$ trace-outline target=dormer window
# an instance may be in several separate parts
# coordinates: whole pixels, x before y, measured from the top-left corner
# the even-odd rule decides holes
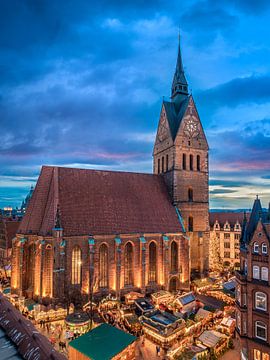
[[[268,244],[264,243],[262,245],[262,254],[267,255],[268,251],[267,245]]]
[[[218,221],[216,220],[214,227],[215,227],[215,230],[219,230],[220,228]]]
[[[253,252],[255,253],[259,253],[259,246],[257,242],[255,242],[253,246]]]

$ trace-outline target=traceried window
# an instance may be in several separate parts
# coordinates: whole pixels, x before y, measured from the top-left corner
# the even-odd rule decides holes
[[[161,169],[162,167],[161,172],[164,173],[164,156],[162,156],[162,162]]]
[[[108,286],[108,248],[106,244],[102,244],[100,247],[99,252],[99,286],[102,288],[107,288]]]
[[[190,169],[192,172],[193,168],[193,156],[191,153],[189,157],[190,163]]]
[[[197,171],[200,171],[201,169],[200,159],[200,155],[197,155]]]
[[[48,244],[47,244],[45,250],[43,278],[43,291],[42,289],[43,294],[42,295],[46,297],[46,296],[50,297],[52,296],[52,292],[53,272],[53,250],[52,245]]]
[[[133,274],[134,270],[133,269],[133,247],[131,243],[129,242],[128,242],[125,247],[124,254],[124,282],[125,286],[132,286],[133,284]]]
[[[266,342],[267,338],[267,328],[266,324],[260,321],[256,321],[255,324],[255,335],[258,339],[265,340]]]
[[[266,255],[268,252],[267,244],[265,243],[263,243],[262,246],[262,254]]]
[[[27,278],[27,288],[29,289],[33,289],[34,287],[35,268],[35,244],[31,244],[28,248],[27,251],[24,252],[24,254],[27,254],[26,270]]]
[[[172,241],[171,246],[171,272],[177,272],[178,270],[178,246],[176,242],[174,241]]]
[[[253,268],[253,278],[256,279],[260,279],[260,270],[259,266],[254,265]]]
[[[158,159],[158,174],[160,174],[160,159]]]
[[[71,283],[74,285],[81,285],[81,281],[82,275],[81,276],[82,268],[82,261],[81,256],[82,258],[81,250],[79,246],[75,246],[72,251],[72,274]]]
[[[268,268],[266,267],[262,267],[261,270],[261,280],[266,281],[268,281]]]
[[[255,242],[253,246],[253,252],[255,253],[259,253],[259,246],[257,242]]]
[[[185,170],[186,170],[186,154],[183,154],[182,157],[182,169]]]
[[[157,264],[157,250],[156,245],[154,241],[152,241],[149,245],[149,282],[156,282],[157,280],[157,274],[156,270]]]
[[[267,298],[266,294],[265,294],[261,292],[256,292],[255,295],[255,308],[261,310],[266,311],[267,309]]]

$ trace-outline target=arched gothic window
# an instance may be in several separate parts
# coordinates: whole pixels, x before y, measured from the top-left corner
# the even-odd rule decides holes
[[[183,154],[182,157],[182,169],[185,170],[186,170],[186,154]]]
[[[190,160],[190,169],[192,172],[193,168],[193,156],[191,153],[189,158]]]
[[[193,217],[191,216],[189,216],[188,221],[188,230],[189,232],[193,231]]]
[[[156,282],[157,280],[157,273],[156,269],[157,265],[157,250],[155,242],[152,241],[149,245],[149,282]]]
[[[178,270],[178,246],[176,242],[174,241],[172,241],[171,246],[171,272],[177,272]]]
[[[158,174],[160,174],[160,159],[158,159]]]
[[[161,168],[162,168],[161,172],[164,173],[164,156],[162,156],[162,164]]]
[[[81,285],[81,281],[82,275],[81,276],[82,269],[82,265],[81,256],[82,258],[81,250],[79,246],[75,246],[72,251],[72,276],[71,281],[72,285]]]
[[[100,247],[99,252],[99,286],[102,288],[107,288],[108,286],[108,248],[106,244],[102,244]]]
[[[166,173],[168,171],[169,167],[169,158],[167,153],[166,158]]]
[[[128,242],[125,247],[124,254],[124,285],[126,286],[133,285],[133,247],[131,243],[129,242]]]
[[[49,244],[48,243],[45,249],[44,265],[43,280],[43,284],[42,295],[45,296],[51,297],[52,295],[53,274],[53,250],[51,245]]]
[[[36,245],[32,244],[28,247],[27,252],[27,256],[26,273],[26,277],[27,289],[32,289],[34,288],[34,284],[35,268],[34,269],[35,263],[35,246]]]
[[[200,171],[201,169],[200,159],[200,155],[197,155],[197,171]]]
[[[191,202],[193,201],[193,190],[194,189],[190,188],[188,190],[188,201]]]

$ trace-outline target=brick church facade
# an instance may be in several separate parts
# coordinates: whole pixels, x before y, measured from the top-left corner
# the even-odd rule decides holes
[[[37,184],[13,245],[11,291],[37,300],[57,303],[80,294],[85,302],[89,297],[90,292],[99,297],[111,293],[120,296],[132,290],[147,292],[163,289],[174,291],[189,289],[190,270],[202,273],[208,270],[208,251],[209,231],[208,208],[208,146],[193,98],[188,92],[188,87],[183,68],[179,45],[177,64],[172,87],[172,96],[170,102],[163,101],[153,155],[154,159],[154,174],[147,174],[79,169],[43,166]]]

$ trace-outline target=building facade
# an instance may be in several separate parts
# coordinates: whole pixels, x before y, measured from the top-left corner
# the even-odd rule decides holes
[[[241,238],[240,265],[240,270],[236,272],[236,278],[237,282],[236,291],[236,326],[238,338],[241,343],[241,360],[270,360],[270,320],[269,316],[270,310],[270,286],[269,271],[270,263],[269,259],[270,243],[270,208],[268,212],[263,211],[260,200],[257,198],[254,203],[252,211],[249,220],[244,220]]]
[[[13,242],[12,273],[12,292],[39,300],[58,302],[76,299],[80,294],[85,301],[92,294],[98,297],[114,292],[118,297],[132,290],[146,292],[151,292],[163,289],[172,291],[189,289],[190,269],[190,258],[192,270],[202,273],[208,269],[209,220],[208,215],[208,146],[193,98],[188,93],[179,47],[177,63],[172,90],[172,102],[163,102],[154,150],[154,174],[146,174],[49,167],[43,167],[16,238]]]
[[[170,102],[163,100],[153,154],[154,159],[153,164],[153,168],[154,174],[160,174],[164,179],[173,202],[179,210],[183,219],[184,225],[190,239],[191,265],[191,270],[195,275],[206,273],[209,267],[208,257],[209,251],[209,201],[208,180],[209,176],[208,171],[208,144],[193,97],[189,94],[187,81],[185,76],[179,43],[177,63],[172,85]]]
[[[230,268],[239,269],[240,265],[240,241],[241,233],[243,222],[245,216],[249,217],[249,213],[245,214],[244,212],[210,212],[209,216],[210,222],[210,230],[209,263],[210,269],[215,270],[219,268]]]

